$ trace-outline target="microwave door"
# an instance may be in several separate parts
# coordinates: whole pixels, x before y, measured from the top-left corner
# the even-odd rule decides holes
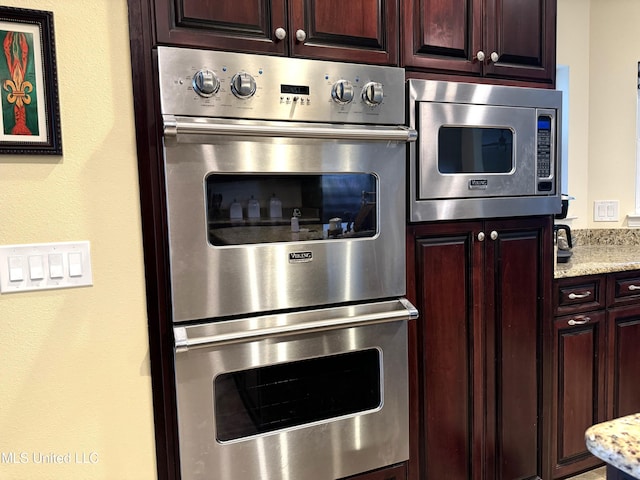
[[[465,198],[477,198],[489,196],[518,196],[535,194],[536,110],[531,108],[424,102],[419,104],[419,138],[417,147],[418,174],[418,200]]]

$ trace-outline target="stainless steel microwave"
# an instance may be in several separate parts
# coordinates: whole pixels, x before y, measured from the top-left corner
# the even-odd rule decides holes
[[[407,82],[409,125],[418,132],[418,141],[409,148],[409,220],[413,222],[440,220],[519,216],[558,213],[561,209],[561,199],[558,190],[560,170],[559,147],[562,92],[547,89],[411,79]]]

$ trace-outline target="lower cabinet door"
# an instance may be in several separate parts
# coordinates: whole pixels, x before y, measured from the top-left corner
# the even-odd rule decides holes
[[[640,412],[640,306],[614,308],[608,311],[608,367],[607,394],[609,405],[608,412],[610,419]]]
[[[586,448],[584,437],[585,430],[592,425],[606,420],[605,397],[605,375],[606,343],[605,314],[603,310],[557,317],[554,323],[554,341],[555,345],[553,357],[554,377],[553,425],[555,430],[552,436],[552,449],[553,477],[558,478],[567,476],[602,463],[600,459],[590,454]]]

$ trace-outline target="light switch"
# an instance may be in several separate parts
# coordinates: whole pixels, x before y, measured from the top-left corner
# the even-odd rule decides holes
[[[44,277],[43,260],[41,255],[32,255],[28,257],[29,265],[29,278],[32,280],[42,280]]]
[[[61,253],[53,253],[48,255],[49,271],[49,275],[51,279],[58,279],[64,277],[63,256]]]
[[[22,257],[18,256],[8,256],[9,276],[9,280],[12,282],[21,282],[24,278],[23,274]]]
[[[82,254],[78,252],[73,252],[68,254],[69,268],[69,277],[79,277],[83,275],[82,266]]]
[[[89,241],[76,241],[74,242],[37,243],[17,245],[0,245],[0,293],[27,292],[37,290],[83,287],[93,285],[90,245]]]

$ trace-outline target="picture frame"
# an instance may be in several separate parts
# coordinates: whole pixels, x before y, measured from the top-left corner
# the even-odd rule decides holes
[[[1,6],[0,11],[0,154],[53,155],[62,155],[62,148],[54,31],[53,12]]]

